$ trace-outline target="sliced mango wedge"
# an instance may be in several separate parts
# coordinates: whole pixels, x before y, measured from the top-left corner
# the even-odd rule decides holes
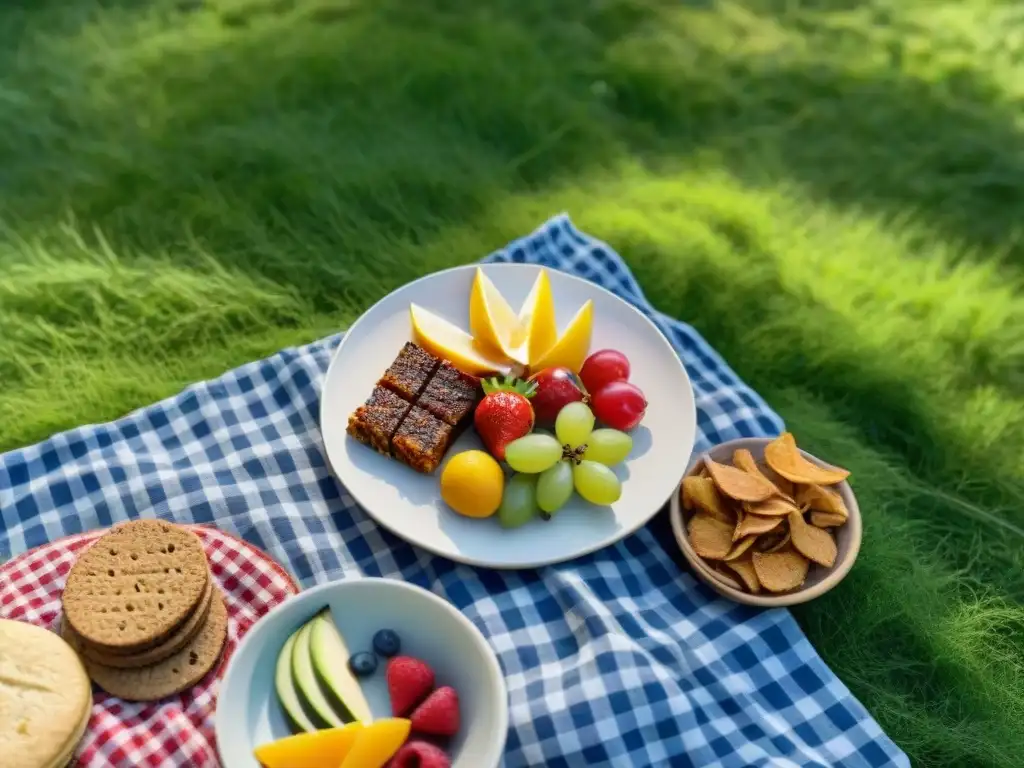
[[[519,312],[518,318],[521,330],[521,338],[518,346],[510,355],[514,360],[528,366],[532,361],[540,359],[557,341],[557,330],[554,300],[547,272],[542,270],[538,275],[531,290]]]
[[[523,331],[518,317],[501,293],[486,274],[478,266],[470,294],[469,313],[470,333],[477,344],[486,350],[499,356],[512,358],[521,341]]]
[[[590,347],[593,319],[593,302],[589,300],[583,304],[554,345],[536,360],[531,359],[530,368],[531,374],[550,367],[565,366],[577,374],[583,365]]]
[[[284,738],[262,745],[254,750],[254,757],[266,768],[337,768],[347,757],[364,727],[363,723],[355,722],[342,727],[304,733]]]
[[[343,760],[334,764],[333,768],[383,768],[401,747],[409,735],[411,724],[407,718],[385,718],[365,726],[359,733],[354,744]]]
[[[506,374],[511,368],[510,361],[502,355],[486,349],[474,342],[474,338],[450,322],[415,304],[410,304],[410,314],[414,338],[417,343],[433,355],[448,360],[456,367],[467,373],[478,375],[497,372]]]

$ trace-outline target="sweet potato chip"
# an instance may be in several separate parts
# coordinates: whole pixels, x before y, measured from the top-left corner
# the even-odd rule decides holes
[[[760,477],[764,479],[776,487],[776,490],[779,495],[791,498],[792,488],[792,484],[787,480],[776,475],[772,476],[763,471],[762,467],[755,461],[751,453],[746,449],[739,449],[733,452],[732,462],[734,466],[750,474]],[[785,484],[785,488],[779,485],[778,480]]]
[[[738,575],[742,580],[747,590],[752,593],[756,594],[761,592],[761,585],[751,560],[747,558],[737,560],[723,563]]]
[[[734,542],[738,541],[747,536],[755,536],[772,531],[780,526],[784,519],[780,517],[762,517],[758,515],[750,513],[745,515],[738,523],[733,532],[732,538]]]
[[[750,451],[746,449],[738,449],[733,452],[732,461],[733,466],[751,474],[762,475],[756,464]]]
[[[827,531],[807,524],[800,512],[793,512],[788,519],[792,546],[802,555],[810,560],[826,567],[833,567],[837,554],[837,547],[834,539]]]
[[[744,510],[749,514],[754,514],[763,517],[786,517],[792,512],[798,509],[793,501],[780,497],[776,496],[763,501],[744,504]]]
[[[720,520],[704,512],[699,512],[693,516],[689,522],[689,535],[691,544],[695,552],[702,558],[720,560],[728,554],[732,546],[732,524]]]
[[[711,479],[698,476],[687,476],[683,482],[683,495],[682,499],[684,508],[700,510],[725,523],[733,524],[735,520],[735,515],[725,504],[714,483]]]
[[[769,553],[778,551],[789,544],[791,536],[787,527],[768,533],[757,537],[755,549],[761,552]]]
[[[725,495],[735,500],[753,502],[762,501],[771,497],[777,493],[775,486],[762,476],[755,476],[733,466],[718,463],[705,456],[704,462],[717,488]]]
[[[743,590],[743,584],[739,581],[730,573],[726,572],[715,563],[709,570],[713,578],[724,584],[737,590]]]
[[[840,516],[845,520],[849,514],[841,495],[833,489],[814,484],[797,486],[796,501],[798,506],[815,511],[824,512]]]
[[[766,463],[758,464],[761,473],[779,489],[780,494],[787,498],[793,499],[796,488],[793,483],[772,470]]]
[[[772,553],[765,553],[755,552],[752,557],[752,565],[759,582],[766,589],[771,592],[786,592],[800,587],[805,581],[809,566],[809,560],[800,553],[790,548],[786,548]]]
[[[825,512],[820,512],[811,510],[810,519],[811,524],[819,528],[828,528],[842,526],[847,522],[847,518],[841,515]]]
[[[849,471],[839,468],[824,468],[805,459],[799,451],[791,433],[785,432],[765,447],[765,461],[776,473],[795,483],[830,485],[840,482],[849,476]]]
[[[734,542],[728,554],[723,559],[726,561],[734,560],[740,557],[749,550],[756,540],[757,536],[749,536]]]

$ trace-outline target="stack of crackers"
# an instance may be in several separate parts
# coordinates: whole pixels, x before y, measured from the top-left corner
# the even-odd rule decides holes
[[[89,722],[92,706],[92,692],[88,677],[81,661],[69,645],[48,630],[23,622],[0,619],[0,764],[6,768],[62,768],[71,760]]]
[[[80,656],[92,681],[110,694],[131,701],[156,701],[194,686],[215,666],[227,638],[227,610],[222,596],[215,585],[200,539],[188,529],[158,520],[139,520],[118,525],[85,551],[70,571],[62,597],[63,611],[61,634]]]

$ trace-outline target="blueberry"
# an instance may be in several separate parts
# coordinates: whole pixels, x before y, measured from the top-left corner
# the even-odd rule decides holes
[[[387,658],[392,657],[398,654],[401,646],[400,639],[397,633],[389,629],[381,629],[373,636],[373,646],[375,651],[380,655]]]
[[[348,665],[351,672],[357,677],[369,677],[377,670],[377,659],[372,653],[366,652],[359,652],[354,654],[350,657]]]

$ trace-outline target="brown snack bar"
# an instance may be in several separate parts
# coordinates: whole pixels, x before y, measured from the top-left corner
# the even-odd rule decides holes
[[[356,439],[374,448],[381,453],[398,459],[419,472],[430,473],[434,471],[453,442],[472,422],[474,409],[482,396],[482,387],[479,379],[460,370],[410,342],[406,343],[375,387],[369,399],[350,416],[347,431]]]
[[[393,437],[392,444],[394,456],[417,471],[430,474],[438,467],[453,438],[454,430],[452,426],[438,419],[425,410],[417,406],[413,406]]]
[[[410,403],[400,397],[391,390],[378,385],[374,389],[369,399],[350,416],[347,430],[350,435],[386,455],[391,453],[391,439],[411,407]]]
[[[454,427],[470,417],[482,394],[481,382],[477,377],[461,372],[446,361],[442,361],[416,404],[428,411],[437,418]]]
[[[414,343],[407,342],[394,361],[379,381],[378,385],[388,388],[409,402],[415,402],[417,398],[424,390],[440,363],[439,359],[429,353]]]

